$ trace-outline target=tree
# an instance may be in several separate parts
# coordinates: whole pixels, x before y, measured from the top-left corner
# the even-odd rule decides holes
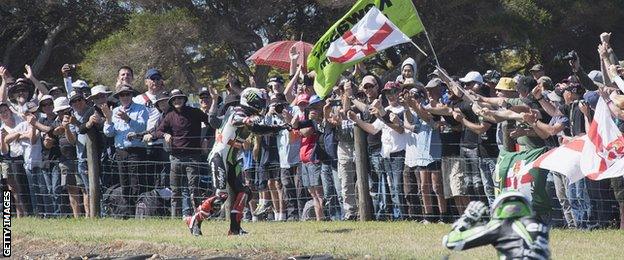
[[[4,47],[0,52],[2,56],[2,63],[6,65],[13,71],[23,70],[24,64],[31,64],[34,72],[42,79],[47,78],[58,78],[60,68],[62,64],[78,62],[82,57],[82,52],[92,44],[125,23],[125,17],[128,10],[119,5],[117,1],[107,0],[80,0],[44,1],[30,0],[18,1],[10,0],[0,2],[0,23],[4,26],[0,30],[0,46]]]
[[[133,68],[135,73],[135,89],[144,90],[142,77],[149,68],[159,68],[163,73],[166,79],[166,83],[172,88],[181,88],[187,91],[195,92],[199,86],[197,79],[190,66],[194,59],[198,59],[199,51],[202,47],[199,43],[199,32],[196,21],[184,10],[177,9],[159,14],[149,12],[142,12],[132,15],[126,27],[116,32],[105,39],[95,44],[87,53],[79,72],[92,82],[111,86],[115,85],[118,68],[125,65]]]

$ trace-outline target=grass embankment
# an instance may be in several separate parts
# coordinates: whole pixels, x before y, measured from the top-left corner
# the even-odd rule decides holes
[[[452,252],[442,247],[441,238],[450,229],[449,225],[435,224],[421,224],[413,222],[274,222],[244,223],[243,227],[251,233],[246,236],[230,237],[224,236],[228,227],[228,222],[218,221],[204,222],[202,229],[205,236],[193,238],[181,221],[153,219],[149,220],[81,219],[45,219],[25,218],[13,220],[14,256],[47,257],[72,257],[90,254],[113,256],[145,254],[159,254],[165,257],[184,256],[210,256],[225,255],[249,258],[282,258],[294,255],[321,254],[329,254],[339,258],[361,258],[369,256],[373,258],[400,259],[412,258],[427,259],[439,259],[447,255],[454,259],[494,259],[496,255],[493,247],[484,247],[462,252]],[[553,230],[551,234],[551,248],[553,259],[621,259],[624,245],[624,231],[610,230],[588,232],[568,230]]]

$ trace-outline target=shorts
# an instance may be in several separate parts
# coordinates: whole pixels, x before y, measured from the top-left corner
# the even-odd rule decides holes
[[[301,178],[303,187],[315,187],[320,186],[322,185],[321,180],[321,164],[317,163],[303,163],[301,169]]]
[[[265,165],[259,165],[256,169],[256,185],[259,191],[263,191],[267,189],[268,187],[268,181],[271,180],[279,180],[280,178],[280,165],[278,164],[269,164]]]
[[[457,196],[464,196],[468,195],[468,186],[465,180],[464,172],[463,167],[463,158],[455,157],[446,157],[442,159],[441,166],[443,180],[444,194],[446,199],[451,198]]]
[[[441,167],[441,162],[438,160],[437,160],[430,163],[426,166],[421,168],[422,170],[431,171],[440,171]]]
[[[618,203],[624,203],[624,177],[617,177],[611,179],[611,186],[614,192],[615,198]]]
[[[61,178],[60,186],[71,187],[84,187],[83,179],[80,176],[77,171],[77,167],[75,163],[70,161],[59,162],[59,167]]]

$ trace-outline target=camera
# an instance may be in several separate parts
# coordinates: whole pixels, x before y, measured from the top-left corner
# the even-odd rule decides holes
[[[414,88],[409,90],[410,95],[414,96],[415,99],[419,100],[426,99],[426,95],[423,90],[416,88]]]
[[[576,51],[573,50],[571,51],[566,55],[561,58],[562,60],[575,61],[578,59],[578,55]]]
[[[342,101],[339,99],[334,99],[329,101],[330,105],[330,106],[335,107],[342,106]]]

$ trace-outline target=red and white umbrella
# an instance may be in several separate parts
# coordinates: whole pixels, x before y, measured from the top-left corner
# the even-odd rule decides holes
[[[306,61],[308,53],[310,53],[313,46],[312,44],[300,41],[277,41],[269,44],[263,47],[250,56],[247,60],[253,62],[257,65],[265,65],[282,69],[288,71],[290,67],[290,58],[289,53],[292,46],[294,46],[299,54],[297,61],[297,64],[303,65],[304,70],[307,66]]]

